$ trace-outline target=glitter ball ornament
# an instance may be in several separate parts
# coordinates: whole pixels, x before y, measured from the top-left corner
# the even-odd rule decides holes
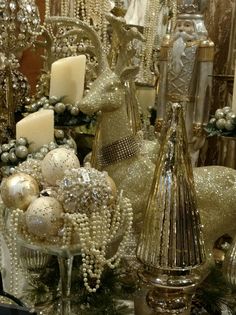
[[[28,159],[20,164],[14,169],[14,173],[17,173],[22,172],[27,174],[33,177],[37,181],[39,185],[42,184],[43,180],[41,168],[42,162],[41,160],[37,160],[32,158],[28,158]]]
[[[59,187],[58,192],[58,198],[62,203],[66,212],[71,213],[86,213],[88,216],[96,211],[100,211],[103,205],[107,205],[111,203],[114,198],[113,193],[114,189],[108,182],[108,176],[106,172],[100,172],[93,168],[79,168],[65,171],[65,177],[58,183]]]
[[[57,180],[63,179],[65,171],[71,169],[75,168],[75,169],[80,167],[80,163],[77,157],[73,152],[73,151],[68,149],[62,148],[57,148],[57,149],[50,151],[45,157],[42,162],[42,172],[44,179],[45,177],[46,182],[52,185],[56,185]]]
[[[63,223],[62,218],[63,208],[61,204],[54,198],[50,197],[40,197],[31,203],[26,212],[26,225],[30,233],[39,237],[56,236]]]
[[[2,181],[1,188],[1,196],[4,203],[6,207],[11,208],[18,208],[22,210],[26,210],[29,205],[32,201],[38,197],[39,193],[39,188],[37,183],[35,179],[29,175],[22,173],[17,173],[6,178]]]

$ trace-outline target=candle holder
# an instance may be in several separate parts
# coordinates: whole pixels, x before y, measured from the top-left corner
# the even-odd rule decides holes
[[[23,0],[10,1],[2,0],[0,6],[1,26],[0,45],[1,67],[0,71],[4,71],[6,84],[5,87],[5,97],[2,97],[1,102],[1,110],[4,109],[4,119],[5,125],[9,130],[10,135],[15,133],[14,126],[15,128],[15,116],[14,118],[15,110],[14,83],[15,71],[19,65],[16,56],[20,54],[34,42],[36,38],[41,32],[39,15],[37,7],[35,4],[34,0],[27,1]]]
[[[38,252],[40,256],[51,255],[56,256],[58,261],[60,274],[60,281],[59,285],[60,291],[60,295],[57,310],[57,314],[64,315],[76,315],[72,312],[71,305],[71,280],[73,261],[75,255],[81,255],[81,249],[79,245],[69,246],[62,248],[53,245],[39,246],[41,245],[30,244],[26,241],[20,237],[19,244],[29,251]],[[45,306],[47,311],[48,305]]]

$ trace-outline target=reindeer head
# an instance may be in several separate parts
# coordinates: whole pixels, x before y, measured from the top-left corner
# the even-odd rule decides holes
[[[133,39],[143,40],[143,36],[134,28],[127,30],[125,28],[125,20],[122,18],[117,18],[110,14],[105,16],[112,26],[114,36],[119,43],[118,52],[118,56],[115,68],[112,71],[106,62],[106,69],[101,73],[93,84],[89,92],[82,100],[79,105],[81,111],[87,114],[91,114],[98,111],[109,112],[116,110],[125,104],[125,81],[129,80],[137,75],[139,69],[135,66],[127,66],[130,61],[131,55],[127,47]],[[104,53],[104,59],[106,58]]]
[[[91,88],[89,92],[81,101],[79,105],[80,110],[84,113],[89,115],[99,111],[106,112],[110,112],[116,110],[122,106],[125,102],[125,81],[134,76],[138,73],[138,67],[125,68],[121,73],[117,73],[114,71],[112,71],[109,67],[96,79]]]
[[[114,34],[117,38],[119,43],[119,49],[117,61],[115,69],[111,70],[108,64],[107,57],[103,49],[99,36],[93,28],[85,22],[71,18],[59,17],[51,17],[46,20],[49,23],[53,23],[59,26],[65,24],[71,29],[63,34],[63,38],[72,35],[76,35],[80,39],[82,29],[82,34],[90,41],[93,47],[88,48],[92,51],[96,53],[98,65],[98,77],[94,82],[89,92],[78,105],[81,111],[87,114],[92,114],[98,111],[113,111],[122,106],[125,102],[125,81],[137,75],[138,71],[138,67],[134,66],[129,66],[130,56],[127,48],[130,42],[134,39],[144,40],[142,36],[135,28],[125,29],[125,20],[114,16],[109,13],[106,17],[112,26]]]

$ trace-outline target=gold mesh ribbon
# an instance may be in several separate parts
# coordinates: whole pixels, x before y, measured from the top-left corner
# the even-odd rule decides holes
[[[99,165],[103,167],[108,165],[113,164],[126,159],[130,158],[139,152],[139,147],[138,143],[136,139],[133,135],[129,136],[128,136],[116,141],[109,145],[102,147],[99,151],[98,155],[98,159]]]

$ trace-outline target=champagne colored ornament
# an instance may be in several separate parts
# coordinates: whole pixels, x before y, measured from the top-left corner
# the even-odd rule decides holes
[[[26,210],[29,205],[32,201],[38,197],[39,193],[39,188],[37,183],[35,179],[29,175],[22,173],[18,173],[8,177],[4,179],[1,185],[1,196],[4,203],[6,207],[11,208],[18,208],[22,210]]]
[[[110,186],[112,193],[113,197],[116,198],[117,194],[117,189],[116,185],[114,181],[111,177],[107,175],[107,180],[108,186]]]
[[[44,238],[45,237],[58,235],[57,234],[63,224],[62,219],[63,208],[61,204],[54,198],[50,197],[40,197],[31,203],[26,212],[26,225],[29,232],[36,236]]]
[[[144,218],[144,222],[137,250],[137,257],[143,264],[145,269],[143,276],[146,281],[153,283],[156,289],[150,291],[147,297],[149,304],[152,308],[168,312],[176,310],[176,313],[189,307],[189,300],[183,294],[183,288],[192,288],[196,283],[195,275],[192,270],[201,265],[205,262],[205,254],[202,235],[199,213],[197,209],[192,169],[188,151],[186,131],[183,116],[182,107],[175,102],[172,106],[172,118],[165,138],[162,144],[157,162],[153,181]],[[163,293],[163,289],[166,290],[166,299],[169,299],[169,303],[164,304],[161,298]],[[175,295],[171,291],[175,290]]]
[[[76,169],[80,167],[80,163],[77,157],[73,152],[73,151],[68,149],[62,148],[58,148],[56,149],[51,151],[47,154],[42,162],[42,172],[43,176],[47,182],[48,183],[52,185],[55,185],[57,181],[63,178],[66,169],[67,170],[72,169]]]

